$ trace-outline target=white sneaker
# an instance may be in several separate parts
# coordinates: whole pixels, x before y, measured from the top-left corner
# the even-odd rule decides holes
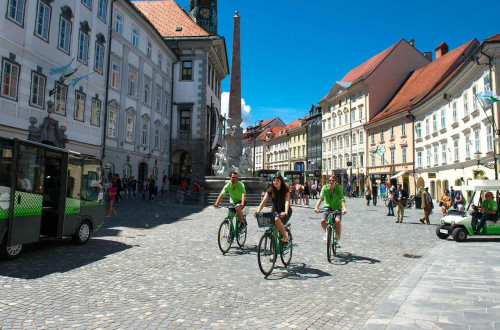
[[[327,242],[327,234],[325,234],[325,236],[323,238],[324,243],[326,246]]]
[[[341,244],[340,241],[337,241],[336,243],[336,247],[339,248],[341,248]]]

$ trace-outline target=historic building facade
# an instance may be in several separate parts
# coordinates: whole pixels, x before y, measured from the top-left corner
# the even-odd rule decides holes
[[[494,139],[499,137],[498,102],[483,109],[475,94],[490,90],[498,95],[499,91],[498,83],[500,68],[498,61],[500,57],[500,34],[487,39],[481,44],[475,39],[463,45],[450,53],[458,51],[456,55],[462,58],[460,65],[456,66],[449,78],[437,87],[431,97],[427,98],[423,103],[415,106],[411,109],[411,113],[415,118],[415,159],[416,187],[429,187],[429,191],[434,199],[439,199],[443,193],[444,189],[457,185],[466,185],[469,180],[474,179],[474,170],[484,171],[483,178],[496,179],[498,173],[495,169],[495,163],[498,163],[498,143]]]
[[[288,132],[289,140],[289,170],[298,171],[304,172],[306,167],[307,151],[307,130],[305,118],[302,118],[298,120],[298,124],[299,123],[297,128],[290,129]]]
[[[113,3],[111,46],[108,86],[108,95],[105,151],[103,161],[105,177],[112,173],[129,176],[134,175],[139,182],[152,176],[158,179],[169,174],[170,158],[170,126],[172,103],[172,64],[178,59],[156,29],[133,4],[125,0],[120,0]]]
[[[306,177],[305,181],[317,181],[321,179],[322,143],[322,107],[312,105],[308,115],[305,119],[305,124],[307,129],[306,140],[307,138],[306,147],[307,152],[306,155],[306,169],[305,173]]]
[[[217,17],[217,1],[212,1],[208,4],[198,1],[190,1],[191,17],[173,0],[164,1],[134,1],[133,3],[155,26],[169,46],[177,56],[178,60],[172,63],[173,83],[173,92],[172,113],[170,129],[171,147],[171,174],[178,175],[182,173],[187,173],[195,177],[212,174],[212,165],[217,148],[221,145],[222,134],[224,119],[220,112],[221,106],[221,82],[229,73],[226,47],[224,38],[216,34],[216,26],[210,25],[207,18],[198,16],[211,15],[212,19]],[[203,27],[196,24],[194,20],[208,23]]]
[[[392,97],[411,72],[427,64],[429,60],[414,47],[414,41],[408,42],[403,39],[347,73],[340,81],[336,82],[329,92],[319,103],[323,110],[323,133],[322,137],[323,147],[323,175],[334,173],[340,177],[340,183],[345,184],[351,180],[351,185],[357,184],[361,185],[365,183],[367,150],[365,141],[366,135],[363,125],[373,118]]]
[[[102,110],[104,106],[105,94],[105,79],[108,66],[106,55],[109,50],[109,44],[107,28],[110,18],[110,5],[108,0],[41,0],[37,1],[19,0],[8,0],[2,2],[0,9],[3,17],[0,21],[0,55],[2,62],[0,105],[2,116],[0,116],[0,131],[3,136],[29,139],[100,157],[103,138],[104,119]]]

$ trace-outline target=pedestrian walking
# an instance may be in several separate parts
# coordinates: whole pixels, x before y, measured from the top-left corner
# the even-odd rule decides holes
[[[422,193],[422,202],[421,207],[424,211],[424,214],[420,221],[423,225],[425,222],[428,226],[430,224],[429,215],[431,214],[432,210],[434,207],[431,196],[428,192],[428,187],[425,187],[423,192]]]
[[[186,192],[188,187],[187,183],[185,179],[182,179],[181,182],[179,192],[178,190],[177,202],[183,204],[185,199]]]
[[[387,216],[394,216],[394,210],[393,206],[394,198],[394,193],[395,189],[391,187],[388,191],[387,194],[387,200],[386,198],[388,208],[388,212]]]
[[[137,181],[136,181],[134,176],[130,176],[128,182],[127,186],[128,188],[128,199],[131,200],[133,196],[134,200],[136,197],[136,193]]]
[[[121,181],[122,181],[122,187],[124,196],[122,197],[127,198],[128,192],[128,179],[126,175],[124,175]]]
[[[316,183],[312,183],[311,188],[311,198],[316,199],[317,197],[317,187]]]
[[[116,194],[115,199],[116,203],[118,203],[123,199],[121,195],[122,191],[123,191],[122,182],[120,178],[119,174],[115,174],[115,180]]]
[[[106,195],[108,199],[108,213],[106,217],[109,218],[111,217],[112,213],[115,215],[117,214],[113,207],[113,203],[114,203],[117,191],[116,187],[114,182],[113,181],[109,187],[108,187],[106,191]]]
[[[149,184],[149,200],[152,202],[154,202],[157,194],[158,188],[156,184],[156,180],[153,178],[151,178]]]
[[[309,205],[310,188],[310,184],[309,182],[305,182],[304,187],[303,195],[304,199],[304,203],[305,205]]]
[[[144,181],[142,183],[142,192],[141,190],[142,194],[143,200],[145,200],[146,192],[148,192],[149,188],[149,181],[148,179],[144,179]]]
[[[168,198],[169,184],[169,180],[167,176],[165,175],[164,175],[161,189],[162,197],[162,202],[163,204],[167,204]]]
[[[376,182],[374,182],[372,186],[372,191],[373,205],[375,206],[377,205],[378,191],[378,186]]]
[[[368,206],[370,205],[370,201],[372,198],[371,190],[369,186],[368,185],[365,192],[365,196],[367,203],[366,205]]]
[[[405,205],[406,205],[406,200],[408,196],[408,193],[403,189],[401,184],[397,184],[398,188],[396,192],[395,198],[397,202],[397,219],[396,223],[402,223],[403,221]]]

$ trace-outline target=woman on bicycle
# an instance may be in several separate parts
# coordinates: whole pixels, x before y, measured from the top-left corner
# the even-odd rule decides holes
[[[267,191],[255,214],[256,218],[266,204],[269,197],[271,197],[273,205],[272,213],[275,218],[275,224],[277,228],[283,236],[283,243],[288,243],[288,237],[284,226],[288,221],[292,214],[292,209],[290,205],[290,196],[289,189],[285,183],[281,175],[278,172],[273,178],[272,185]]]

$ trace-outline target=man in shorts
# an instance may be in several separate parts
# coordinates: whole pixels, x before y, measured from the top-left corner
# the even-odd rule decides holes
[[[246,201],[246,192],[244,184],[238,181],[238,176],[237,172],[233,171],[230,175],[231,182],[225,185],[216,201],[214,205],[217,208],[226,193],[229,193],[230,197],[230,208],[234,209],[240,221],[240,226],[246,226],[242,211],[245,205]]]
[[[321,216],[321,225],[323,229],[326,233],[327,220],[328,216],[331,212],[337,211],[341,211],[341,214],[337,214],[335,219],[336,225],[336,232],[338,239],[337,244],[337,248],[341,247],[340,241],[341,237],[341,219],[343,214],[344,216],[347,212],[342,186],[337,183],[337,177],[333,174],[329,179],[329,183],[324,185],[321,190],[320,197],[315,208],[314,213],[320,213],[319,208],[323,200],[325,201],[324,206],[324,210]]]

